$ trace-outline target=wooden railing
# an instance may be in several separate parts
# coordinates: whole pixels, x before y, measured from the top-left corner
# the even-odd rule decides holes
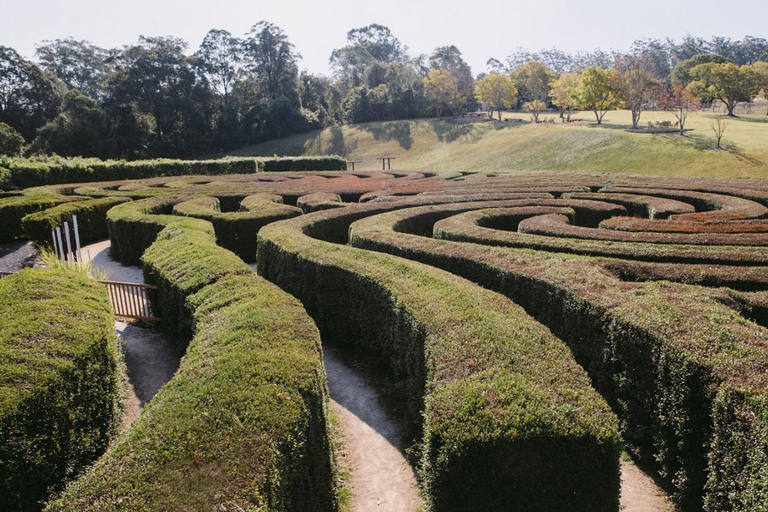
[[[12,274],[13,272],[0,271],[0,278],[2,278]]]
[[[155,293],[157,287],[152,285],[111,281],[98,281],[107,286],[110,299],[116,316],[122,317],[133,318],[145,321],[156,321],[160,320],[153,313],[150,295]]]

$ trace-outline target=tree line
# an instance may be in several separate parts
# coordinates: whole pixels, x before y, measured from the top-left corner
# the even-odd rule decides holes
[[[35,62],[23,58],[13,48],[0,46],[0,154],[50,154],[112,158],[189,157],[238,147],[337,124],[452,115],[483,108],[491,114],[510,107],[525,108],[535,120],[546,107],[558,107],[565,122],[574,108],[593,110],[599,124],[608,109],[625,107],[633,111],[633,125],[637,127],[641,110],[652,107],[687,111],[689,106],[721,99],[731,116],[737,103],[751,100],[765,87],[768,70],[768,40],[751,37],[738,41],[717,37],[707,40],[687,36],[681,41],[644,40],[635,42],[627,53],[596,51],[571,54],[554,49],[531,52],[518,48],[503,61],[489,58],[486,72],[475,76],[456,46],[437,47],[430,55],[411,56],[407,47],[384,26],[375,24],[348,31],[346,46],[333,50],[330,59],[330,77],[299,70],[300,55],[279,26],[261,21],[240,38],[224,30],[212,29],[193,53],[186,41],[173,37],[140,37],[136,44],[110,50],[70,38],[43,42],[37,46]]]

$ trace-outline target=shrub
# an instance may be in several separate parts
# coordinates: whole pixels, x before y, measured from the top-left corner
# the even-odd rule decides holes
[[[230,251],[216,245],[211,223],[198,219],[177,218],[169,221],[141,258],[146,282],[158,286],[156,308],[163,329],[173,334],[181,344],[189,340],[193,332],[192,320],[193,315],[186,298],[204,287],[226,276],[252,273],[251,269],[243,261]],[[187,346],[181,345],[177,347],[179,353],[183,353]]]
[[[115,432],[120,416],[119,398],[122,392],[122,363],[114,328],[114,320],[106,289],[95,281],[61,270],[26,269],[0,280],[0,437],[0,509],[10,511],[39,510],[41,501],[62,488],[64,483],[75,476],[102,453]]]
[[[326,215],[347,210],[331,210],[266,226],[259,234],[258,271],[301,300],[326,336],[377,356],[396,377],[412,432],[422,432],[420,469],[430,506],[437,510],[618,510],[618,464],[619,442],[615,418],[563,344],[511,302],[455,276],[419,264],[309,238],[322,232],[323,238],[338,240],[346,236],[346,223],[326,222]]]
[[[333,171],[343,171],[347,170],[347,163],[344,158],[337,156],[320,156],[316,157],[283,157],[263,158],[264,172],[291,171],[320,171],[324,170]]]
[[[26,238],[51,246],[51,231],[66,221],[70,221],[73,215],[77,216],[80,240],[82,244],[106,238],[108,234],[106,215],[111,208],[119,204],[129,201],[129,198],[112,197],[106,198],[86,200],[61,204],[40,212],[29,214],[22,219],[22,225]]]
[[[163,387],[125,436],[121,437],[88,473],[72,484],[60,498],[49,505],[48,510],[80,512],[114,510],[140,511],[225,509],[324,512],[335,510],[334,483],[326,418],[327,396],[318,332],[297,300],[252,273],[241,275],[230,274],[189,296],[187,313],[194,313],[195,335],[176,375]],[[167,273],[168,288],[188,289],[184,272],[177,284],[173,272]],[[197,257],[193,248],[177,253],[176,265],[185,269],[184,259]],[[218,261],[210,259],[210,273],[218,272]],[[157,243],[164,246],[170,240],[163,234]],[[194,235],[185,239],[194,244]]]
[[[450,271],[510,297],[567,342],[598,388],[620,414],[625,440],[642,459],[651,463],[658,461],[660,474],[675,487],[678,500],[692,510],[711,500],[710,493],[727,495],[731,503],[739,503],[744,492],[757,492],[757,485],[748,490],[730,484],[747,481],[726,449],[718,449],[712,440],[723,439],[722,447],[730,445],[731,428],[735,433],[746,428],[744,422],[729,424],[728,417],[753,419],[751,434],[741,441],[749,445],[748,453],[763,453],[764,416],[749,408],[765,396],[768,356],[763,348],[766,333],[725,305],[734,303],[726,292],[669,283],[649,283],[630,285],[603,273],[590,259],[459,243],[408,234],[401,227],[417,223],[416,218],[428,215],[433,221],[441,207],[444,218],[461,209],[461,205],[420,208],[385,214],[361,221],[351,227],[350,241],[355,246],[399,255]],[[738,388],[751,397],[748,401],[717,402],[718,391]],[[768,463],[757,454],[748,465],[768,473]],[[745,409],[721,410],[727,404]],[[759,500],[768,500],[763,490]]]
[[[81,201],[87,199],[86,197],[70,197],[57,194],[47,193],[33,194],[0,198],[0,243],[5,243],[24,236],[24,232],[22,224],[22,219],[28,214],[33,213],[65,203],[75,201]]]
[[[241,207],[245,211],[231,212],[221,212],[220,199],[204,196],[180,203],[174,206],[174,213],[181,215],[198,218],[210,221],[213,225],[218,244],[234,253],[247,262],[254,262],[256,258],[257,232],[264,226],[272,222],[293,217],[302,213],[298,208],[270,201],[265,197],[248,198],[244,199],[246,207]]]

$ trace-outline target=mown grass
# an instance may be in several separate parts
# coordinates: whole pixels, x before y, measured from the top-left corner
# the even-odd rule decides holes
[[[629,111],[612,111],[607,114],[602,125],[597,125],[591,112],[576,113],[584,122],[569,124],[531,124],[526,114],[507,113],[508,122],[461,123],[438,119],[380,122],[330,128],[255,145],[231,152],[239,156],[340,154],[350,160],[363,160],[355,168],[359,170],[381,169],[380,156],[395,157],[394,168],[413,170],[585,170],[616,173],[639,173],[673,176],[729,177],[749,177],[768,178],[768,123],[762,122],[766,116],[752,115],[729,120],[724,141],[729,150],[719,151],[709,149],[715,144],[709,123],[718,115],[704,112],[692,113],[686,125],[691,131],[684,137],[674,134],[642,134],[625,132],[631,125]],[[675,120],[671,113],[645,111],[640,119],[643,125],[648,121]],[[556,118],[555,114],[549,113],[546,117]]]

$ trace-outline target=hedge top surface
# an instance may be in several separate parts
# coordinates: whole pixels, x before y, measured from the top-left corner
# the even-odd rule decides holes
[[[603,400],[592,388],[584,370],[577,365],[567,347],[511,302],[495,293],[482,289],[459,277],[431,267],[399,258],[320,241],[303,234],[328,212],[342,212],[346,210],[330,210],[273,224],[263,228],[259,235],[261,243],[275,243],[282,249],[323,265],[343,268],[358,275],[361,281],[389,290],[395,303],[406,310],[424,328],[429,378],[426,410],[431,427],[444,436],[452,451],[467,442],[515,437],[520,439],[561,435],[572,437],[587,436],[609,444],[618,442],[617,421]],[[573,410],[565,404],[578,404]]]
[[[760,327],[742,317],[736,309],[725,306],[733,302],[728,291],[665,282],[635,283],[622,282],[588,258],[527,250],[512,250],[475,244],[428,238],[397,231],[407,219],[432,214],[435,209],[458,209],[458,205],[406,209],[374,216],[355,222],[350,229],[351,242],[356,246],[360,241],[402,248],[407,251],[430,253],[438,257],[472,260],[498,270],[500,274],[508,271],[548,282],[578,298],[586,299],[608,311],[614,310],[624,319],[664,343],[670,343],[703,367],[710,368],[713,376],[734,386],[758,391],[768,387],[768,329]]]
[[[88,350],[93,339],[102,339],[106,334],[113,335],[111,328],[113,320],[108,298],[101,285],[92,280],[59,270],[26,269],[0,280],[0,391],[0,416],[11,413],[17,404],[46,385],[48,381],[71,368],[75,359]],[[109,332],[104,332],[105,326],[111,327]]]

